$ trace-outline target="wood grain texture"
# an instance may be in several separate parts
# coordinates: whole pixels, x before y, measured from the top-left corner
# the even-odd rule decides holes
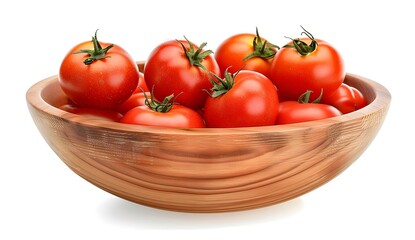
[[[29,110],[35,123],[43,137],[65,164],[77,174],[102,189],[120,197],[141,204],[174,211],[197,212],[218,212],[251,209],[278,203],[297,197],[314,189],[329,181],[342,172],[362,154],[377,134],[387,114],[391,99],[390,93],[378,83],[356,75],[348,74],[346,78],[347,83],[361,90],[370,103],[367,107],[342,116],[310,122],[277,126],[221,129],[180,129],[130,125],[96,120],[63,111],[55,107],[67,102],[66,98],[59,85],[56,75],[39,82],[29,89],[26,96]]]

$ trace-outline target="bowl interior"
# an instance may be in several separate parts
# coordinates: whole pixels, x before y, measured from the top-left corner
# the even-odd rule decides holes
[[[360,90],[368,102],[368,106],[360,110],[344,115],[330,119],[326,119],[308,122],[292,124],[287,125],[258,127],[242,128],[235,128],[240,130],[244,129],[248,131],[273,131],[270,129],[277,129],[280,131],[284,131],[284,129],[291,129],[294,127],[307,127],[326,124],[325,122],[331,123],[332,120],[341,121],[347,120],[358,115],[362,116],[373,110],[369,110],[374,107],[375,112],[380,104],[389,106],[390,98],[389,92],[381,85],[373,81],[352,74],[348,74],[344,82]],[[40,99],[36,99],[41,102],[42,100],[43,110],[48,112],[50,114],[63,116],[82,123],[104,125],[107,127],[120,128],[125,129],[126,124],[103,122],[100,120],[92,121],[80,116],[65,112],[57,108],[58,107],[68,102],[68,100],[61,88],[57,79],[56,76],[44,80],[44,83],[39,83],[38,94],[40,93]],[[159,132],[160,131],[169,132],[173,129],[148,126],[143,126],[129,125],[126,129],[141,131],[145,131],[146,128],[151,131]],[[202,132],[209,133],[218,132],[217,129],[192,129],[191,132]],[[235,129],[228,128],[224,129],[220,129],[219,133],[231,132],[235,133]],[[381,104],[373,103],[376,99],[383,102]],[[181,131],[181,129],[177,129],[176,130]]]

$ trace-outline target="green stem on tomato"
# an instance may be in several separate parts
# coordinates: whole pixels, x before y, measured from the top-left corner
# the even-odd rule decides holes
[[[306,30],[301,26],[301,27],[304,31],[300,35],[305,34],[311,41],[310,45],[309,45],[303,41],[298,38],[292,39],[294,38],[286,37],[292,40],[293,44],[293,45],[288,44],[282,47],[285,48],[292,48],[297,50],[299,54],[303,55],[301,56],[306,56],[310,54],[316,50],[318,45],[318,44],[314,37],[311,33]]]
[[[169,112],[172,108],[175,103],[175,99],[181,94],[178,94],[175,98],[173,93],[170,95],[165,97],[162,102],[157,101],[153,95],[154,87],[154,85],[150,94],[150,100],[144,90],[142,88],[141,91],[142,91],[145,98],[145,105],[154,111],[164,113]]]
[[[114,45],[112,44],[103,49],[97,39],[97,34],[98,28],[95,33],[95,36],[92,37],[92,41],[94,46],[94,49],[93,50],[87,49],[83,49],[73,53],[74,54],[84,53],[89,54],[89,57],[87,58],[83,61],[85,65],[89,65],[93,63],[94,61],[99,60],[106,58],[110,58],[110,56],[106,56],[107,53],[109,49],[111,49]]]
[[[202,68],[205,72],[209,72],[208,71],[201,63],[207,56],[213,53],[213,52],[214,51],[210,50],[203,51],[203,49],[207,44],[208,43],[204,42],[200,45],[196,51],[194,49],[192,42],[191,42],[184,36],[189,45],[189,50],[187,50],[183,43],[181,41],[177,40],[175,40],[179,42],[183,49],[185,54],[189,60],[191,64],[191,65],[196,66]]]
[[[243,61],[256,57],[259,57],[265,59],[270,59],[274,57],[277,51],[274,49],[280,49],[279,46],[269,43],[266,39],[263,43],[259,34],[258,29],[257,27],[256,30],[256,35],[253,40],[253,45],[254,51],[245,57],[244,57]]]
[[[310,103],[309,101],[310,101],[311,92],[312,93],[314,92],[310,90],[307,90],[307,91],[300,95],[299,99],[298,97],[298,102],[302,104]],[[319,103],[321,101],[323,94],[323,89],[321,89],[319,97],[313,101],[311,103]]]
[[[210,80],[213,86],[211,89],[212,94],[211,92],[210,96],[214,98],[215,98],[222,95],[226,93],[233,87],[234,83],[234,79],[241,70],[241,69],[236,72],[232,74],[226,69],[224,73],[225,78],[220,78],[220,77],[213,73],[212,74],[215,78],[217,81],[211,78]]]

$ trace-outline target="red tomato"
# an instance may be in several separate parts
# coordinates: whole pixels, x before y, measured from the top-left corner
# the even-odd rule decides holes
[[[308,31],[303,32],[310,38],[295,39],[278,51],[274,58],[271,69],[271,79],[277,87],[281,99],[286,100],[297,100],[301,94],[308,90],[312,90],[311,100],[317,99],[321,91],[326,95],[331,95],[341,84],[345,77],[345,67],[342,58],[337,50],[325,41],[315,39]]]
[[[176,101],[182,105],[194,109],[198,109],[202,107],[208,95],[204,91],[211,87],[210,78],[210,72],[220,75],[220,69],[210,51],[203,51],[202,49],[206,44],[205,42],[199,47],[189,41],[179,40],[173,40],[162,43],[153,50],[147,60],[145,67],[144,75],[147,86],[153,90],[154,97],[159,100],[163,99],[173,93],[177,97]]]
[[[271,81],[262,74],[249,70],[242,70],[234,75],[225,72],[225,79],[218,80],[219,82],[215,83],[212,89],[212,97],[207,98],[204,108],[204,116],[207,127],[238,127],[261,126],[271,125],[275,124],[278,112],[278,95],[275,87]]]
[[[350,86],[351,90],[352,89],[354,97],[356,104],[356,110],[360,109],[364,107],[368,104],[366,99],[363,94],[359,90],[355,88]]]
[[[59,107],[62,110],[75,114],[79,115],[86,116],[92,119],[97,119],[118,122],[123,116],[122,114],[116,111],[103,109],[89,108],[83,107],[79,107],[75,105],[71,104],[65,104]]]
[[[145,92],[149,92],[149,90],[146,84],[144,77],[144,73],[140,72],[139,73],[139,78],[138,85],[136,89],[133,93],[135,94],[136,93],[142,93],[143,91]]]
[[[279,112],[276,124],[285,124],[303,122],[322,119],[333,117],[342,115],[340,111],[334,107],[329,105],[317,103],[300,103],[297,101],[287,101],[283,102],[280,102],[279,107]]]
[[[365,98],[359,90],[344,83],[335,91],[335,92],[327,97],[323,97],[321,102],[327,104],[334,106],[338,109],[344,114],[357,110],[367,105]]]
[[[230,73],[234,73],[241,69],[257,71],[270,78],[272,60],[279,47],[268,42],[259,36],[257,28],[256,33],[257,34],[245,33],[234,35],[223,41],[219,46],[215,52],[215,57],[223,74],[227,68]]]
[[[120,121],[123,123],[144,125],[153,126],[171,127],[180,128],[201,128],[205,127],[204,122],[202,118],[195,110],[179,105],[174,104],[168,112],[158,112],[152,109],[147,106],[139,106],[132,109],[128,111]]]
[[[130,96],[137,87],[139,76],[137,64],[125,50],[116,45],[98,42],[96,34],[91,41],[80,43],[70,50],[61,63],[59,74],[59,81],[63,90],[70,99],[79,106],[86,107],[90,107],[106,109],[110,109],[123,102],[130,97]]]
[[[133,93],[130,97],[129,99],[119,105],[115,108],[116,110],[117,111],[123,114],[124,114],[133,108],[139,106],[144,106],[146,105],[145,100],[146,102],[146,98],[145,94],[149,95],[151,93],[147,92],[139,92],[137,93]]]

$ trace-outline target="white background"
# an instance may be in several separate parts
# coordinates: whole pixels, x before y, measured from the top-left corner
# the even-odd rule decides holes
[[[118,1],[17,1],[4,1],[0,9],[0,113],[1,160],[0,165],[0,239],[235,239],[414,239],[415,204],[414,143],[414,62],[415,40],[412,11],[408,1],[296,1],[165,1],[151,0],[143,2]],[[285,36],[298,37],[301,24],[316,37],[327,40],[343,54],[347,71],[375,80],[388,88],[393,97],[389,113],[379,134],[363,155],[348,169],[332,181],[312,192],[282,204],[250,211],[216,214],[195,214],[171,212],[149,208],[125,201],[97,188],[70,171],[48,146],[34,125],[26,106],[25,93],[30,86],[47,77],[57,74],[61,60],[70,48],[80,42],[89,40],[96,29],[100,29],[98,37],[101,41],[115,43],[123,47],[137,60],[145,60],[151,49],[163,41],[180,38],[184,35],[197,44],[208,41],[207,49],[214,50],[225,37],[242,32],[254,32],[258,26],[261,36],[278,45],[286,44]]]

